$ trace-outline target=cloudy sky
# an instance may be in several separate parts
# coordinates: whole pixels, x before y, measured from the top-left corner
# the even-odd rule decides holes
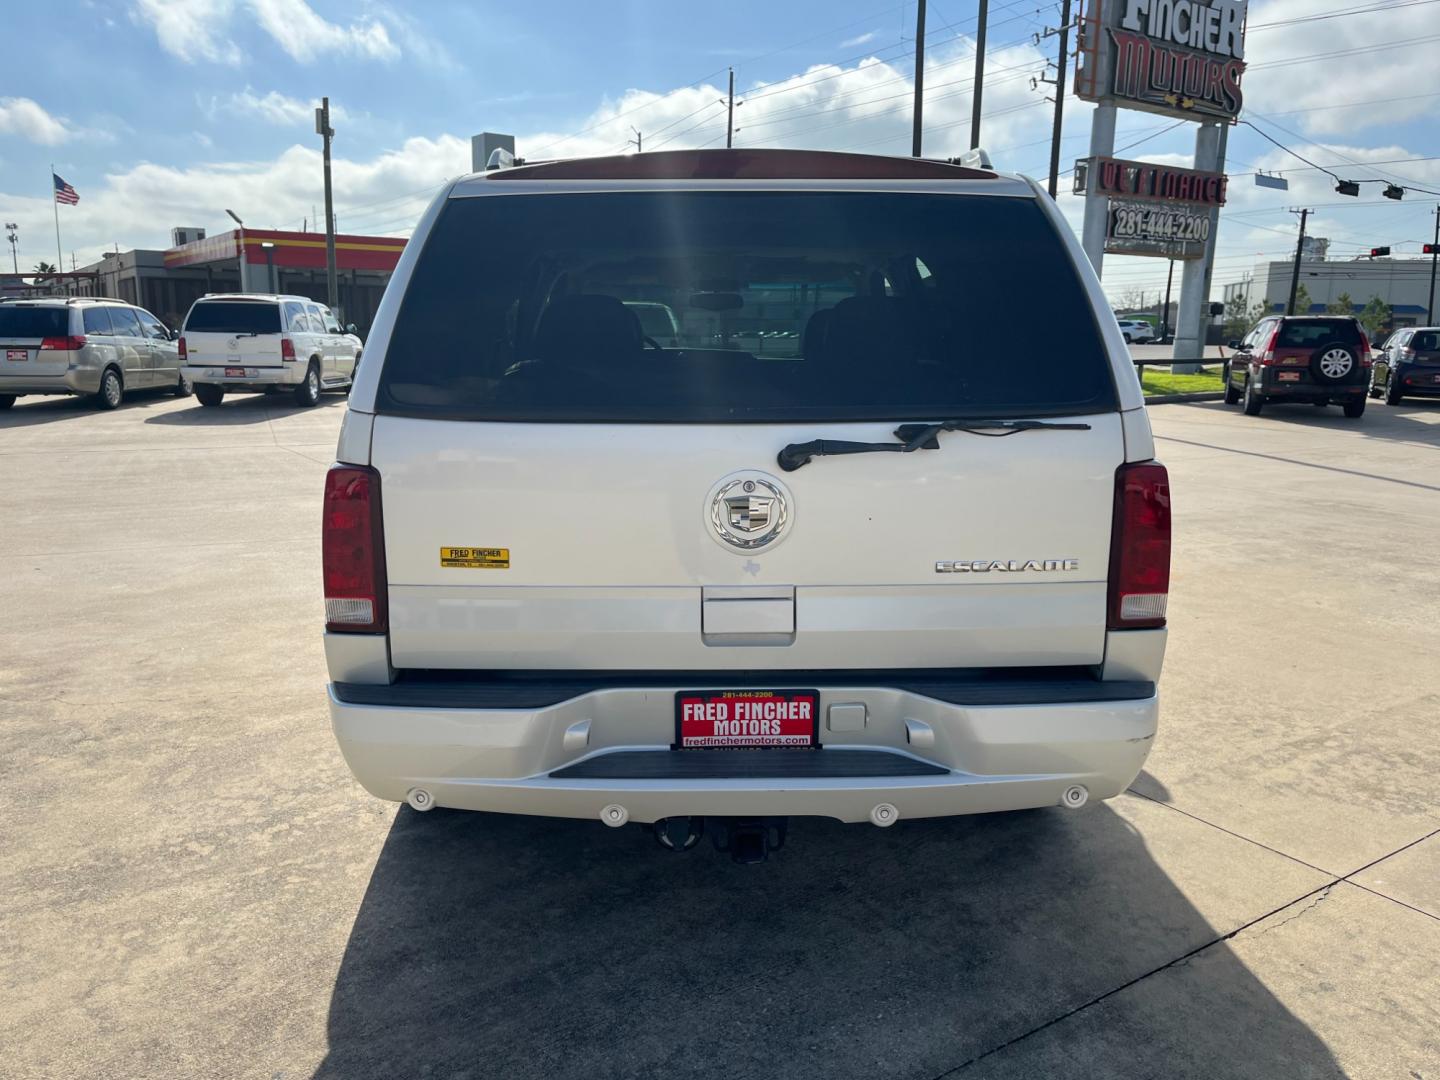
[[[341,231],[405,235],[439,185],[469,168],[469,135],[484,129],[515,133],[520,154],[532,157],[620,152],[638,127],[646,149],[723,145],[726,68],[736,69],[738,145],[807,147],[901,154],[909,152],[914,6],[869,0],[734,0],[730,4],[573,0],[523,5],[485,0],[56,0],[7,6],[6,78],[0,82],[0,214],[19,225],[21,268],[57,254],[48,184],[50,163],[82,196],[78,207],[60,206],[65,262],[87,263],[109,247],[166,247],[172,224],[227,228],[226,206],[257,227],[310,228],[323,198],[312,107],[327,93],[334,109],[336,215]],[[1310,232],[1332,239],[1331,257],[1348,257],[1382,243],[1413,255],[1430,235],[1437,196],[1413,191],[1398,203],[1380,197],[1381,184],[1364,183],[1359,200],[1336,195],[1332,178],[1282,149],[1344,177],[1440,190],[1440,0],[1254,0],[1250,8],[1244,116],[1229,141],[1230,204],[1221,220],[1215,291],[1265,259],[1294,250],[1294,206],[1314,208]],[[1002,169],[1041,176],[1047,173],[1052,107],[1030,83],[1054,56],[1054,37],[1036,47],[1031,35],[1059,21],[1058,5],[1038,0],[992,0],[981,141]],[[969,146],[976,7],[972,0],[929,0],[925,153],[956,154]],[[1182,165],[1191,161],[1195,124],[1122,111],[1116,145],[1121,156]],[[1164,287],[1164,260],[1107,257],[1103,280],[1112,297]],[[1091,108],[1067,99],[1062,170],[1086,150]],[[1255,187],[1255,171],[1279,172],[1291,181],[1288,193]],[[1060,204],[1078,228],[1081,200],[1065,193]]]

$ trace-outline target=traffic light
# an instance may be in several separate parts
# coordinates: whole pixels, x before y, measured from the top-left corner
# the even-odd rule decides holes
[[[1340,194],[1350,196],[1359,196],[1359,183],[1354,181],[1340,180],[1337,184],[1335,190]]]
[[[1423,245],[1423,253],[1428,254],[1435,254],[1440,253],[1440,245],[1427,243]]]
[[[1369,254],[1371,258],[1386,256],[1389,256],[1391,252],[1391,248],[1387,246],[1371,248]]]
[[[1392,184],[1388,184],[1381,194],[1386,198],[1398,201],[1402,199],[1405,192],[1405,188]]]

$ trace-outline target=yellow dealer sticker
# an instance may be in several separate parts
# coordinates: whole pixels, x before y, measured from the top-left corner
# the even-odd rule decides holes
[[[442,567],[451,568],[490,569],[508,569],[510,565],[510,549],[498,548],[455,547],[440,547],[440,563]]]

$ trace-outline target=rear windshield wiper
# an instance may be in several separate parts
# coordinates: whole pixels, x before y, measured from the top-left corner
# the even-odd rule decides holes
[[[893,432],[899,441],[894,443],[860,442],[821,439],[786,445],[776,457],[782,471],[795,471],[816,457],[878,452],[910,453],[922,449],[939,449],[938,435],[942,432],[961,431],[987,437],[1004,437],[1023,431],[1038,429],[1067,430],[1090,430],[1091,425],[1084,423],[1066,423],[1036,420],[953,419],[930,424],[902,424]]]

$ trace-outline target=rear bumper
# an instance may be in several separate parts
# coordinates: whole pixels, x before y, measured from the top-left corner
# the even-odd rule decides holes
[[[436,805],[471,810],[596,819],[603,808],[619,804],[630,821],[649,822],[672,816],[826,816],[846,822],[866,821],[877,803],[891,803],[902,817],[948,816],[1055,805],[1071,785],[1084,784],[1092,798],[1113,798],[1132,781],[1147,757],[1157,727],[1158,697],[1151,683],[1129,683],[1111,700],[1081,700],[1070,686],[1061,701],[1018,704],[973,704],[935,698],[913,688],[821,685],[821,741],[843,767],[785,770],[785,775],[756,775],[737,758],[733,776],[725,770],[663,767],[674,730],[674,692],[694,685],[599,689],[538,707],[440,707],[433,696],[412,707],[399,695],[356,694],[344,683],[328,687],[332,726],[344,757],[359,782],[376,797],[401,802],[415,787],[427,791]],[[862,731],[827,731],[828,705],[864,703],[867,715]],[[649,776],[600,758],[648,751]],[[891,768],[854,767],[863,759],[842,754],[868,752],[870,762],[887,760]],[[1123,685],[1094,682],[1096,698]],[[389,703],[363,704],[346,696]]]
[[[1276,401],[1344,401],[1362,397],[1368,392],[1368,382],[1324,385],[1308,381],[1290,382],[1278,381],[1276,373],[1270,372],[1262,383],[1263,394],[1268,399]],[[1308,378],[1307,373],[1301,373],[1303,379]]]
[[[31,395],[73,395],[98,393],[100,370],[73,368],[61,374],[56,375],[10,374],[0,374],[0,394]]]
[[[226,376],[226,366],[190,365],[182,367],[182,372],[192,383],[217,385],[228,391],[262,390],[270,386],[296,386],[303,382],[307,368],[307,362],[287,362],[280,366],[268,366],[242,365],[247,373],[244,377]]]

